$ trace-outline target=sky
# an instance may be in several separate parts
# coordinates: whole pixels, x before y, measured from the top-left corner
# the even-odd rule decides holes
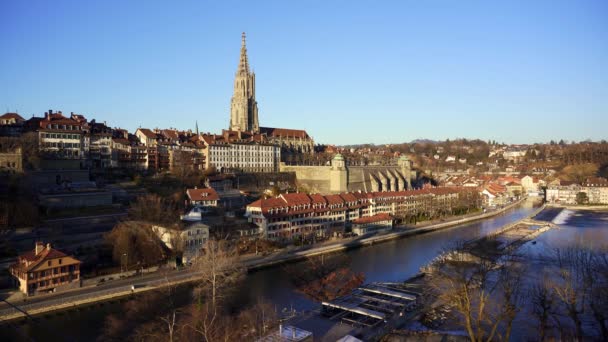
[[[398,143],[416,139],[477,138],[512,143],[528,143],[560,140],[608,139],[608,1],[452,1],[112,1],[36,1],[0,0],[0,112],[16,111],[26,118],[43,115],[49,109],[83,114],[88,118],[133,131],[138,127],[194,129],[196,121],[201,131],[219,133],[228,127],[233,81],[239,58],[242,31],[246,32],[250,65],[256,73],[256,95],[261,126],[305,129],[320,144]]]

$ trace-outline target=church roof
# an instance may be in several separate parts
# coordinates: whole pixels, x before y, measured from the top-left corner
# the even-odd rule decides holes
[[[291,129],[282,128],[264,127],[260,127],[260,133],[265,133],[268,137],[287,138],[295,138],[310,139],[310,137],[305,130]]]

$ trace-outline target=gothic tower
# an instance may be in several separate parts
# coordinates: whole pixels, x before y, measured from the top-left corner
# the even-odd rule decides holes
[[[231,111],[230,130],[241,131],[251,131],[257,133],[259,132],[258,110],[255,98],[255,74],[249,71],[245,37],[244,31],[242,37],[242,44],[239,63],[235,77],[234,86],[234,93],[231,102]]]

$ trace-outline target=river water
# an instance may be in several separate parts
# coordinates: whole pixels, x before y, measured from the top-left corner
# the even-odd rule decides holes
[[[426,264],[439,254],[443,248],[459,240],[467,240],[490,233],[509,223],[519,220],[534,211],[539,204],[529,199],[521,205],[489,219],[446,229],[435,232],[414,236],[353,250],[347,252],[352,261],[352,271],[365,273],[366,282],[381,281],[402,281],[416,274],[422,266]],[[24,322],[6,326],[0,326],[0,340],[49,340],[93,340],[101,334],[104,319],[107,314],[120,312],[120,304],[99,304],[83,310],[51,314],[41,317],[35,322]],[[274,304],[279,311],[286,307],[298,311],[313,309],[318,307],[318,303],[311,302],[295,291],[281,266],[258,271],[248,275],[239,292],[244,296],[244,302],[255,302],[261,298]]]

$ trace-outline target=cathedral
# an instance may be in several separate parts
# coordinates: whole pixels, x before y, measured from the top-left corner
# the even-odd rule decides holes
[[[249,70],[245,37],[245,33],[242,34],[242,43],[239,63],[235,77],[234,86],[234,93],[231,102],[230,131],[247,131],[255,133],[259,133],[260,127],[259,127],[257,103],[255,99],[255,74]]]
[[[259,134],[264,136],[267,141],[280,147],[282,157],[287,157],[299,154],[314,152],[314,141],[305,130],[265,127],[260,127],[259,123],[257,102],[255,98],[255,73],[250,71],[247,53],[245,32],[243,34],[239,62],[236,73],[234,83],[234,92],[231,100],[230,113],[230,131],[244,132],[255,135]]]

